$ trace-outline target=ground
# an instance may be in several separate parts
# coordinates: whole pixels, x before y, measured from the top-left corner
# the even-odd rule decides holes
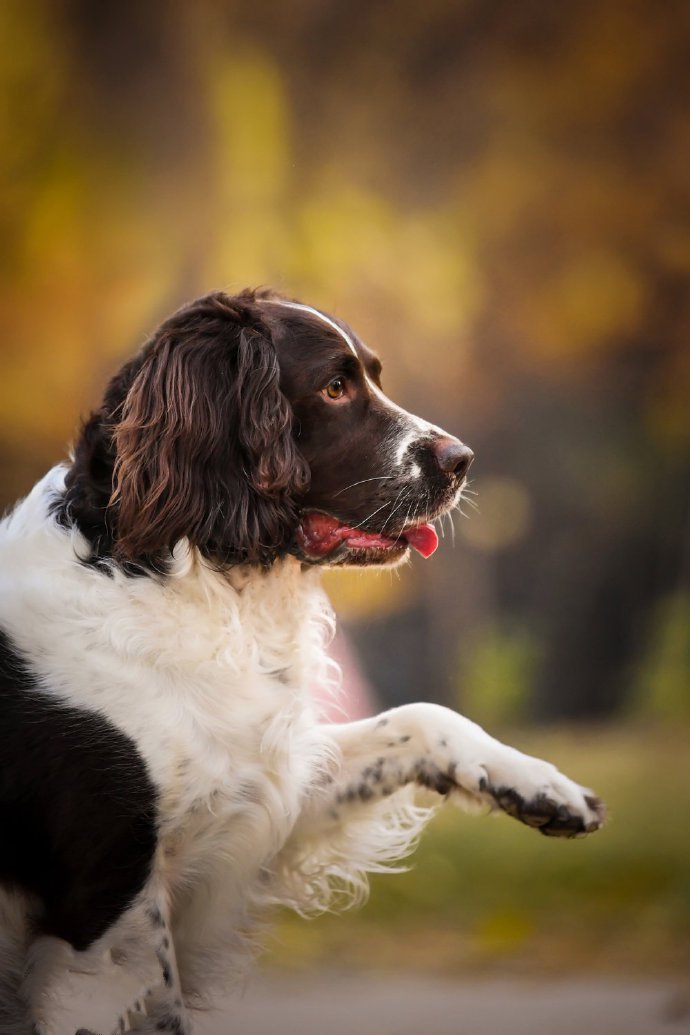
[[[518,981],[506,979],[450,982],[409,974],[398,978],[317,972],[311,975],[262,977],[251,982],[243,997],[228,1005],[221,1015],[198,1022],[198,1035],[293,1035],[427,1035],[653,1035],[685,1035],[690,1032],[690,1006],[681,983],[668,980],[631,981],[589,978],[552,981]],[[74,1024],[83,1022],[85,1014],[74,1011]],[[92,1005],[89,1016],[96,1018],[98,1012]],[[64,1032],[73,1035],[74,1027]]]

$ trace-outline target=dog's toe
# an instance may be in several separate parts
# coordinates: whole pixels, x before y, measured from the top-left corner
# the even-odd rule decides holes
[[[582,837],[599,829],[605,820],[606,810],[602,801],[589,791],[569,780],[547,763],[541,763],[530,775],[530,779],[519,781],[523,784],[519,790],[513,785],[490,783],[486,789],[500,809],[526,825],[539,830],[545,836],[567,838]]]
[[[499,788],[494,791],[495,799],[500,808],[512,817],[529,826],[537,829],[546,836],[570,838],[584,835],[598,828],[600,820],[588,806],[585,812],[568,804],[560,803],[545,792],[528,799],[525,798],[513,788]]]

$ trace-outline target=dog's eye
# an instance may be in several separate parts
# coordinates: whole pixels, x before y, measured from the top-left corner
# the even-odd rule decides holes
[[[328,398],[335,400],[341,399],[345,393],[345,379],[342,377],[336,377],[326,387],[324,391]]]

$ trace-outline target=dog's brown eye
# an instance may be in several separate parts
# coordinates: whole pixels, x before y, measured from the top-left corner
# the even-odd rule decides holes
[[[341,376],[332,380],[326,387],[325,392],[328,398],[335,400],[342,398],[345,393],[345,380]]]

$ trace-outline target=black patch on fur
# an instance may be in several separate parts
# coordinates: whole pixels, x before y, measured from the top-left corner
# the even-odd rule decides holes
[[[367,766],[363,771],[362,775],[364,780],[376,783],[380,783],[383,777],[383,762],[377,762],[376,766]]]
[[[35,919],[37,931],[63,938],[78,950],[87,949],[126,910],[148,879],[156,843],[157,794],[134,742],[99,715],[61,703],[38,690],[29,667],[7,636],[0,630],[0,874],[0,883],[35,893],[42,903],[41,914]]]
[[[416,783],[422,786],[434,791],[443,796],[447,795],[456,787],[456,783],[451,773],[442,771],[439,767],[429,760],[423,759],[419,759],[416,763],[413,770],[413,776]]]
[[[501,809],[509,815],[530,826],[536,828],[544,835],[556,837],[575,837],[595,829],[599,822],[586,825],[583,818],[579,813],[571,811],[566,805],[558,803],[542,792],[532,799],[526,800],[514,788],[506,787],[488,788]],[[603,818],[603,812],[599,819]]]
[[[155,905],[147,908],[147,916],[155,927],[164,927],[165,923],[163,917],[159,908]]]
[[[156,1030],[167,1033],[167,1035],[185,1035],[184,1026],[179,1016],[169,1015],[160,1019],[156,1024]]]
[[[86,540],[88,551],[79,559],[83,565],[94,568],[111,578],[114,566],[130,577],[165,575],[167,571],[167,562],[144,555],[135,562],[116,557],[116,520],[108,505],[112,494],[115,452],[109,427],[103,413],[93,414],[84,424],[75,446],[73,463],[66,476],[65,492],[55,497],[50,506],[50,514],[66,531],[76,527]],[[128,379],[137,361],[133,361],[112,380],[109,390],[114,397],[118,395],[120,406],[128,386]]]

